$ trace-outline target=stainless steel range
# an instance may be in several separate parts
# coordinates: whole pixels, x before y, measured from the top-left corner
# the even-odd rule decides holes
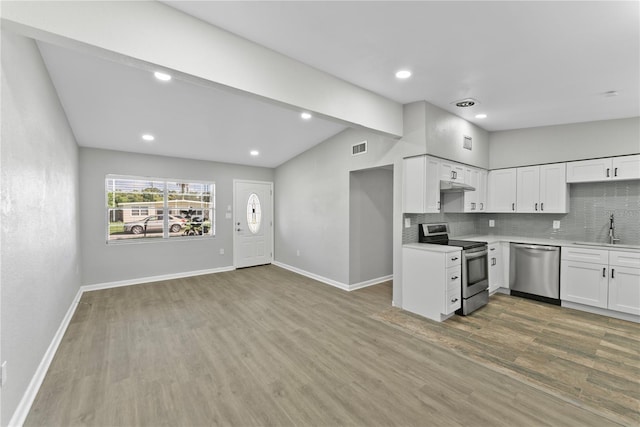
[[[488,303],[489,292],[488,291],[488,248],[486,242],[480,242],[460,240],[450,240],[448,236],[449,232],[448,224],[444,223],[435,223],[431,224],[419,224],[419,242],[460,247],[462,249],[461,253],[462,275],[461,279],[462,293],[463,300],[461,309],[457,310],[455,314],[467,315]]]

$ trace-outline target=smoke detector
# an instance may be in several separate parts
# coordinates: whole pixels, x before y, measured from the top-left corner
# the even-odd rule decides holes
[[[464,99],[452,102],[452,104],[456,105],[457,107],[464,108],[472,107],[472,106],[480,104],[480,102],[472,98],[466,98]]]

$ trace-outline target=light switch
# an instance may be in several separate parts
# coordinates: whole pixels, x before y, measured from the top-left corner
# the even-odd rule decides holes
[[[560,229],[560,221],[558,220],[554,220],[553,223],[553,229]]]

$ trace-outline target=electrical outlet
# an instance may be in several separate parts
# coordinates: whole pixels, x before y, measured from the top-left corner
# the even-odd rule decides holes
[[[230,212],[226,212],[228,213],[225,213],[225,217],[226,219],[230,219],[232,218],[232,214]]]
[[[560,229],[560,221],[558,220],[554,220],[553,223],[553,229]]]
[[[411,226],[411,218],[405,218],[405,228],[410,228]]]
[[[0,377],[0,387],[4,386],[7,376],[7,361],[4,361],[1,366]]]
[[[224,255],[225,251],[224,252],[224,248],[220,248],[219,250],[219,254],[222,255]]]
[[[296,256],[298,256],[299,258],[300,254],[300,250],[298,249],[296,252]]]
[[[489,221],[489,227],[495,227],[495,220],[491,219]]]

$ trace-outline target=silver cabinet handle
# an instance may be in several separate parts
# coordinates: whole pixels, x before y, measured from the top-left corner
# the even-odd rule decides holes
[[[603,268],[602,275],[602,277],[606,277],[606,268]]]
[[[490,251],[495,251],[496,248],[491,248]]]
[[[452,279],[450,280],[456,280],[460,277],[456,276],[454,276],[450,278]]]
[[[617,177],[617,172],[618,168],[616,168],[618,167],[614,168],[614,177]]]
[[[538,203],[535,203],[535,205],[534,210],[537,211],[538,209]]]
[[[242,229],[241,228],[237,228],[237,230],[239,233]]]
[[[458,301],[458,298],[455,298],[450,301],[453,303]]]
[[[606,177],[610,177],[610,168],[607,168],[606,171]]]
[[[480,203],[480,210],[484,210],[484,204],[482,203]]]
[[[497,261],[496,262],[496,258],[492,258],[492,264],[490,265],[495,266]]]
[[[437,210],[440,210],[441,208],[441,201],[438,201],[437,204]]]
[[[512,203],[512,211],[515,211],[515,203]]]
[[[451,260],[452,261],[458,260],[458,257],[452,257]]]
[[[542,201],[540,205],[541,205],[541,211],[545,210],[544,209],[544,204]]]
[[[611,277],[612,279],[615,278],[614,271],[615,273],[615,269],[613,267],[611,270]]]

